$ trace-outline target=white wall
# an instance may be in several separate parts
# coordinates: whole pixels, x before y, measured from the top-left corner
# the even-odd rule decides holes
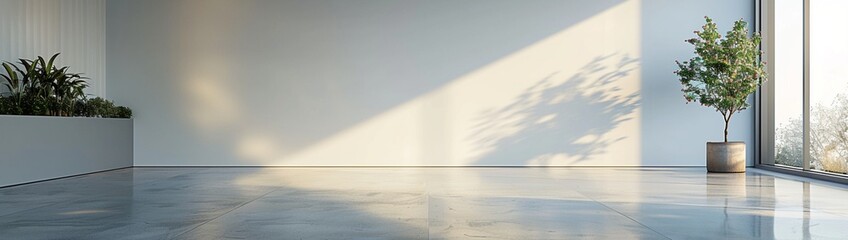
[[[105,96],[105,25],[106,5],[105,0],[0,0],[0,61],[16,62],[20,58],[33,59],[40,55],[47,58],[56,53],[61,53],[57,62],[63,66],[70,66],[70,72],[80,73],[89,78],[88,82],[90,86],[86,89],[86,93],[99,96]],[[4,87],[0,91],[6,91]]]
[[[703,166],[705,141],[722,140],[722,123],[719,113],[693,104],[685,105],[674,72],[674,60],[691,57],[691,47],[684,42],[703,22],[703,15],[712,15],[725,30],[738,18],[753,19],[753,2],[733,0],[714,1],[630,0],[572,1],[424,1],[404,0],[336,1],[114,0],[107,2],[107,93],[114,99],[135,109],[135,165],[150,165],[470,165]],[[734,118],[730,138],[752,142],[752,114],[748,111]]]
[[[0,173],[0,187],[16,184],[132,166],[133,146],[132,142],[133,128],[133,121],[128,119],[78,118],[31,116],[0,116]]]

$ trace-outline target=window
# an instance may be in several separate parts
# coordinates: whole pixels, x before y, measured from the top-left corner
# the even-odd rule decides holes
[[[764,47],[769,65],[769,80],[764,87],[758,105],[761,112],[760,164],[787,167],[809,173],[826,173],[828,178],[848,175],[848,56],[848,31],[843,30],[848,23],[848,0],[760,0],[761,31],[764,35]]]
[[[774,86],[775,104],[774,112],[775,140],[774,160],[777,164],[803,168],[803,112],[804,48],[804,21],[803,0],[782,0],[775,2],[774,9],[775,15],[773,41],[775,51],[767,54],[773,54],[774,73],[771,73]]]
[[[809,69],[810,79],[810,153],[811,169],[844,174],[848,173],[848,71],[848,59],[848,31],[844,28],[848,22],[848,17],[845,13],[848,8],[848,1],[842,0],[811,0],[809,6],[809,51],[810,65]]]

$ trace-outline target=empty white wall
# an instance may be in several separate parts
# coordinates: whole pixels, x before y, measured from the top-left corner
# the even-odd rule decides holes
[[[674,73],[674,60],[691,57],[692,49],[684,42],[703,22],[703,15],[710,15],[726,30],[735,19],[753,17],[753,2],[733,0],[713,1],[632,0],[570,1],[429,1],[397,0],[341,1],[112,0],[107,2],[107,89],[110,97],[135,109],[135,165],[356,165],[428,165],[703,166],[705,141],[722,140],[722,122],[718,112],[684,102]],[[751,142],[753,121],[750,110],[734,117],[731,138]]]
[[[106,0],[0,0],[0,61],[16,62],[20,58],[33,59],[39,56],[48,58],[57,52],[61,54],[57,62],[63,66],[70,66],[70,72],[83,73],[88,79],[89,86],[85,93],[100,96],[105,96],[105,32]],[[6,91],[4,87],[0,91]]]

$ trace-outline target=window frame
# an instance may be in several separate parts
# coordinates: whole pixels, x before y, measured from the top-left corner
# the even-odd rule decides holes
[[[848,175],[811,170],[810,143],[810,33],[810,0],[803,0],[803,6],[803,104],[803,160],[803,167],[794,167],[775,164],[775,132],[774,109],[775,97],[773,93],[775,89],[774,82],[775,69],[773,64],[766,64],[768,79],[760,88],[755,95],[754,108],[756,112],[755,117],[755,167],[773,171],[840,183],[848,184]],[[756,31],[761,33],[763,40],[760,47],[766,54],[760,58],[768,63],[774,63],[775,48],[774,40],[775,24],[774,4],[775,0],[755,0],[755,24]]]

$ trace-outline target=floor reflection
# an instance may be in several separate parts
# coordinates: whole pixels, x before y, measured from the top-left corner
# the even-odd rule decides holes
[[[552,239],[595,238],[608,239],[848,239],[848,187],[784,176],[754,169],[745,174],[708,174],[701,168],[299,168],[135,168],[16,187],[0,189],[0,239],[41,239],[64,238],[102,239],[214,239],[231,238],[254,239],[351,239],[454,239],[459,238]]]

